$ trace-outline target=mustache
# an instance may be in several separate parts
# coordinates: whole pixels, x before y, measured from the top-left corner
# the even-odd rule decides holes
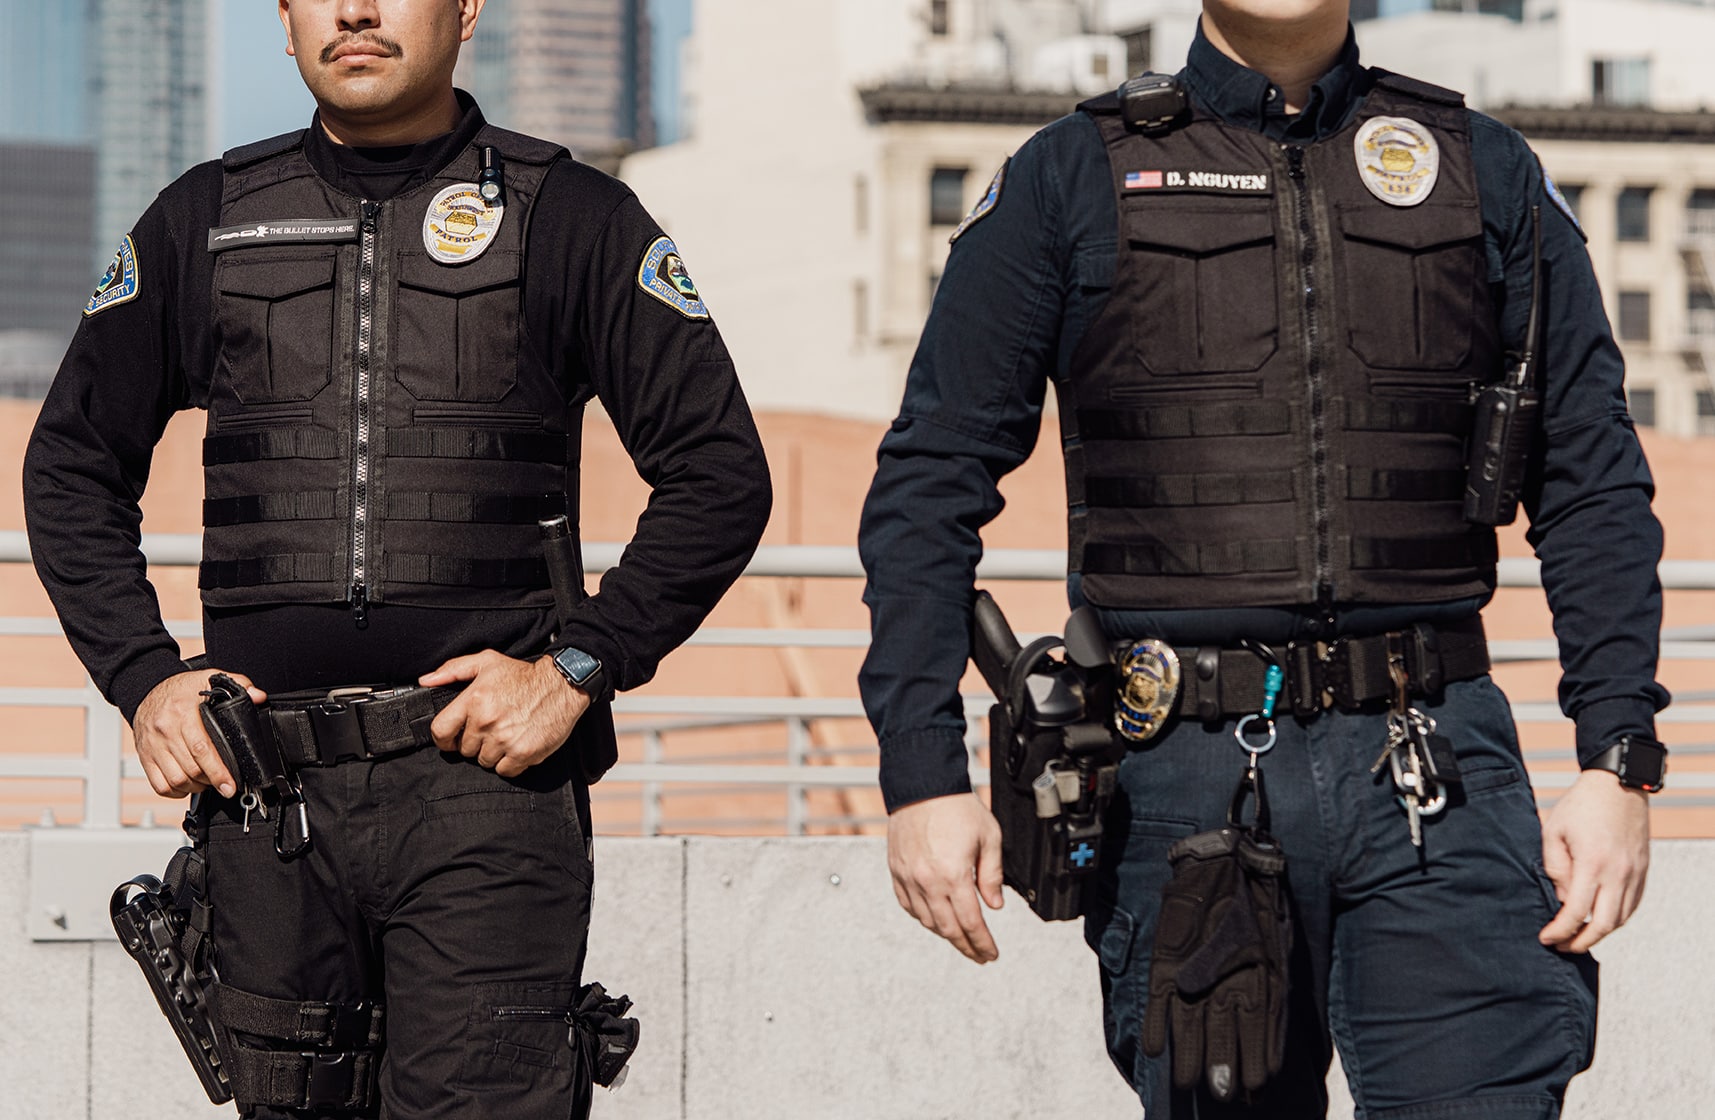
[[[359,32],[346,35],[327,44],[320,53],[319,59],[322,64],[331,64],[337,51],[342,48],[355,43],[362,43],[381,48],[389,55],[395,57],[402,57],[403,49],[398,43],[378,33],[372,32]]]

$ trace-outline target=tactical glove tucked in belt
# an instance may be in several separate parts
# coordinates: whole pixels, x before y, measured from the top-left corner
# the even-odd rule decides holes
[[[1150,970],[1150,989],[1142,1039],[1144,1053],[1159,1057],[1172,1035],[1174,1087],[1188,1089],[1205,1076],[1210,1093],[1222,1103],[1259,1088],[1281,1068],[1284,1053],[1288,962],[1292,939],[1282,851],[1265,833],[1231,827],[1195,835],[1176,843],[1168,853],[1175,875],[1166,885]]]

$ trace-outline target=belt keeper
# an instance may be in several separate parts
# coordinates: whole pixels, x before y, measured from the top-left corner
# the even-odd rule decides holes
[[[1323,686],[1327,695],[1324,706],[1337,706],[1347,710],[1357,707],[1359,702],[1353,693],[1349,646],[1345,639],[1337,639],[1327,644],[1320,659],[1323,671]]]
[[[1309,718],[1324,708],[1323,665],[1316,642],[1294,642],[1287,646],[1287,670],[1289,674],[1290,701],[1295,715],[1301,718]]]
[[[1439,636],[1434,627],[1425,623],[1419,623],[1412,628],[1411,634],[1409,674],[1421,693],[1425,695],[1434,695],[1440,693],[1445,682]]]
[[[1220,692],[1220,663],[1221,649],[1217,646],[1206,646],[1198,648],[1195,663],[1198,686],[1197,715],[1203,723],[1221,722],[1223,715]]]
[[[312,1109],[323,1108],[344,1108],[348,1106],[356,1083],[354,1054],[349,1052],[331,1053],[310,1052],[301,1055],[309,1060],[308,1074],[306,1082],[304,1107]]]

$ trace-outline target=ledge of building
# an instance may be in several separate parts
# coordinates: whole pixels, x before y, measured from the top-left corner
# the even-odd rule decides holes
[[[870,123],[926,122],[1041,126],[1071,112],[1082,99],[1079,95],[1065,92],[1020,90],[1008,87],[953,86],[936,88],[923,85],[888,84],[860,90],[859,95]]]
[[[1664,111],[1643,107],[1605,107],[1591,106],[1555,107],[1510,105],[1487,110],[1489,115],[1533,139],[1668,143],[1715,143],[1715,114],[1705,109],[1690,111]]]

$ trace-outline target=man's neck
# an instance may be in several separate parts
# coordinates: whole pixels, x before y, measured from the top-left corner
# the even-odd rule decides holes
[[[336,145],[371,148],[408,146],[454,131],[464,115],[452,90],[448,87],[444,96],[419,106],[415,106],[382,116],[342,113],[336,108],[324,104],[319,106],[318,118],[326,135]]]
[[[1307,104],[1312,85],[1332,68],[1346,42],[1347,20],[1337,8],[1332,14],[1319,14],[1294,23],[1229,18],[1225,24],[1206,10],[1202,18],[1203,33],[1218,50],[1241,65],[1260,73],[1281,89],[1288,112],[1298,113]]]

